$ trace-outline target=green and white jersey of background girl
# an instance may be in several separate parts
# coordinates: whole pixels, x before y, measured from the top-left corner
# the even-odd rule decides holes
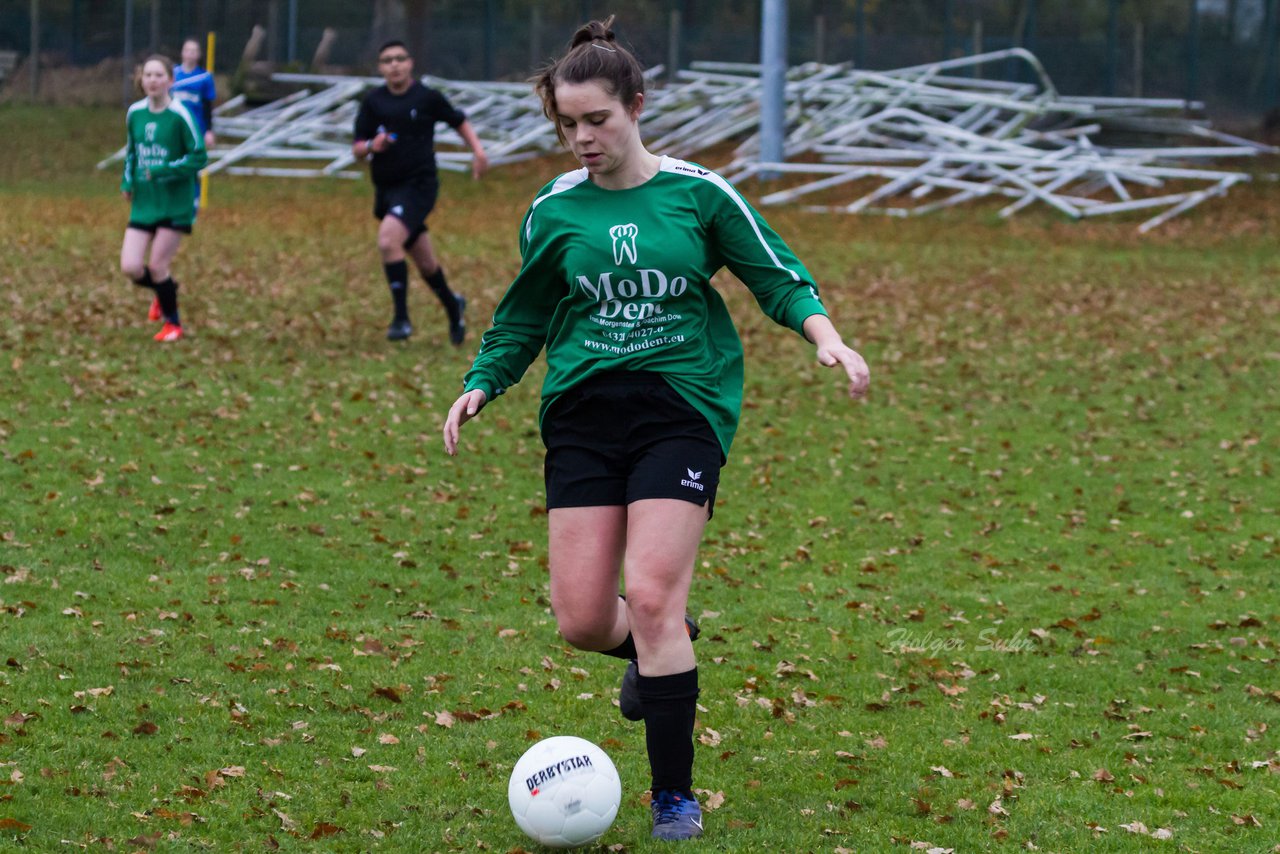
[[[493,329],[485,335],[465,387],[484,389],[490,398],[516,382],[545,343],[549,370],[543,388],[543,414],[555,397],[592,375],[605,370],[640,370],[661,373],[680,394],[708,418],[727,455],[738,420],[742,396],[742,345],[723,301],[709,280],[725,266],[748,287],[767,316],[799,332],[806,317],[825,313],[811,275],[757,212],[720,176],[695,164],[663,157],[658,174],[639,187],[605,191],[590,181],[585,169],[564,174],[545,187],[531,205],[520,232],[523,267],[496,310]]]
[[[201,133],[187,110],[174,99],[164,110],[152,111],[146,98],[131,105],[126,116],[127,146],[121,189],[134,195],[130,220],[146,224],[167,221],[177,224],[191,224],[193,217],[196,174],[207,164],[207,155]]]

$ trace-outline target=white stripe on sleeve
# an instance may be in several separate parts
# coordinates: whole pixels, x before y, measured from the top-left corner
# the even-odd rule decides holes
[[[748,205],[738,192],[722,177],[713,171],[701,168],[685,161],[663,156],[660,168],[664,171],[707,181],[720,189],[732,200],[750,226],[764,250],[775,266],[789,274],[794,281],[801,282],[801,275],[783,264],[765,238]]]

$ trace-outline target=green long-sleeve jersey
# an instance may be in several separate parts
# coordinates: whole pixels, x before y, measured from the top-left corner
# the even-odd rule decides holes
[[[749,288],[767,317],[800,333],[806,317],[826,313],[811,275],[779,236],[725,179],[695,164],[663,156],[658,174],[639,187],[608,191],[591,182],[585,168],[562,175],[542,189],[525,215],[520,236],[522,268],[500,302],[464,385],[465,390],[482,389],[490,401],[518,381],[545,345],[548,369],[542,390],[540,421],[558,396],[598,372],[613,370],[655,371],[709,421],[727,458],[739,418],[743,392],[743,347],[725,304],[709,280],[725,266]]]
[[[202,134],[188,111],[175,99],[159,112],[152,111],[146,98],[130,106],[126,118],[127,144],[121,191],[132,193],[130,221],[148,225],[168,221],[175,225],[189,225],[193,222],[197,174],[208,162]]]

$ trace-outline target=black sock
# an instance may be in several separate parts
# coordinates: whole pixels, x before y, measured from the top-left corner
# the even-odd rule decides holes
[[[429,287],[437,297],[445,308],[451,325],[456,324],[459,318],[459,308],[456,296],[448,287],[442,267],[438,267],[435,273],[424,277]]]
[[[692,772],[694,756],[693,734],[698,693],[698,674],[696,667],[688,672],[656,677],[639,676],[637,685],[644,716],[646,735],[646,745],[652,773],[652,790],[674,789],[692,799]]]
[[[630,631],[621,644],[614,648],[609,650],[602,650],[601,653],[607,656],[628,660],[634,660],[638,657],[632,633]],[[620,594],[618,598],[625,601],[625,595]]]
[[[384,264],[384,270],[393,300],[395,314],[394,318],[396,322],[405,321],[409,319],[407,307],[408,279],[408,268],[406,260]]]
[[[618,646],[612,649],[600,651],[607,656],[629,660],[635,660],[637,656],[633,635],[629,632],[623,642]]]
[[[162,281],[153,285],[159,302],[161,310],[166,322],[176,325],[180,325],[177,294],[178,284],[172,277],[168,277]]]
[[[151,272],[149,268],[144,266],[142,277],[131,280],[140,287],[155,290],[156,285],[152,278]]]

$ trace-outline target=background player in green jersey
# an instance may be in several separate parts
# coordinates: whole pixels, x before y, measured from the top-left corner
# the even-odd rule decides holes
[[[164,57],[152,56],[142,67],[141,84],[146,97],[130,106],[126,117],[127,143],[121,191],[131,202],[130,218],[121,249],[121,271],[137,284],[153,291],[160,316],[151,315],[153,320],[164,319],[164,327],[154,336],[157,341],[177,341],[183,334],[178,308],[178,285],[171,276],[171,264],[177,252],[182,235],[192,233],[197,172],[208,162],[203,137],[190,114],[169,95],[173,80],[172,64]]]
[[[709,279],[725,265],[748,286],[767,315],[813,342],[819,363],[846,371],[850,396],[860,398],[870,386],[867,364],[843,340],[827,316],[811,275],[757,212],[723,178],[697,165],[650,153],[642,143],[638,122],[645,101],[642,69],[610,32],[611,19],[581,27],[565,55],[541,73],[536,83],[549,119],[583,168],[558,177],[531,204],[521,230],[522,269],[495,310],[494,321],[443,425],[445,449],[456,454],[460,427],[519,378],[544,346],[548,355],[540,420],[544,438],[552,604],[560,633],[574,646],[629,660],[619,701],[625,717],[644,720],[651,771],[653,837],[685,840],[702,834],[702,813],[692,791],[693,739],[698,683],[687,604],[697,549],[714,506],[720,467],[728,455],[742,403],[742,345],[725,306]],[[627,598],[617,595],[621,575]]]

